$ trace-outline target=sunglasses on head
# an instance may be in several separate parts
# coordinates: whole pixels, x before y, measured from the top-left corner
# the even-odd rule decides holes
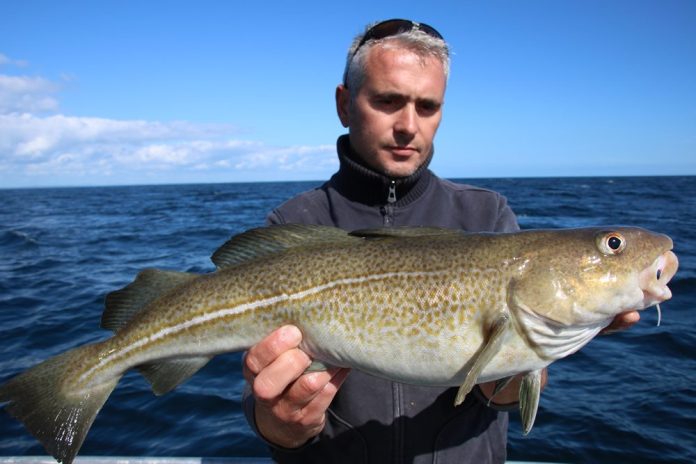
[[[402,19],[391,19],[379,23],[368,29],[358,44],[352,56],[354,57],[357,52],[364,44],[370,40],[376,40],[406,32],[413,31],[421,31],[430,36],[441,40],[445,40],[435,28],[426,24]]]

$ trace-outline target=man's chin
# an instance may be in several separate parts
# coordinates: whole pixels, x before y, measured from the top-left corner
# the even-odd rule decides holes
[[[422,162],[415,154],[411,156],[398,156],[391,153],[380,153],[379,155],[374,157],[372,162],[368,162],[367,164],[377,171],[391,178],[401,178],[410,176],[417,170]]]
[[[384,170],[385,174],[389,177],[396,178],[400,178],[407,177],[413,174],[417,170],[418,166],[414,166],[413,163],[407,163],[391,162],[393,163],[388,163]]]

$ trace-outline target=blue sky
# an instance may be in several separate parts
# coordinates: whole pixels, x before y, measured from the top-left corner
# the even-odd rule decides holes
[[[369,21],[403,16],[433,25],[445,36],[455,53],[432,169],[442,177],[473,177],[696,174],[696,2],[688,0],[543,0],[331,2],[135,1],[25,1],[3,2],[0,8],[0,187],[325,179],[336,169],[335,140],[344,131],[336,117],[333,95],[343,69],[346,50],[353,36]]]

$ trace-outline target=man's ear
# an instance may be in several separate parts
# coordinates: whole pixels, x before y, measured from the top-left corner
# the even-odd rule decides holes
[[[349,115],[350,109],[350,102],[351,98],[349,89],[343,84],[339,84],[336,89],[335,95],[337,112],[343,127],[350,127],[350,119]]]

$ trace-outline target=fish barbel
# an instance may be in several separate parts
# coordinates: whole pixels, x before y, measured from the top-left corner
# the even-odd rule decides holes
[[[201,275],[149,269],[141,272],[131,284],[108,295],[101,326],[116,332],[110,339],[72,349],[41,363],[0,386],[0,398],[9,413],[19,419],[56,459],[71,463],[97,414],[125,371],[135,367],[149,380],[156,395],[167,393],[200,369],[216,354],[247,349],[283,324],[295,324],[303,333],[302,349],[324,365],[349,367],[399,382],[435,386],[458,386],[457,405],[476,383],[498,380],[501,386],[514,375],[525,373],[520,392],[520,404],[525,434],[531,428],[538,404],[540,371],[547,365],[580,349],[622,312],[647,308],[672,297],[667,285],[679,266],[669,237],[634,227],[589,228],[473,234],[434,228],[398,228],[348,232],[325,226],[285,225],[254,229],[233,237],[212,256],[218,271]]]

